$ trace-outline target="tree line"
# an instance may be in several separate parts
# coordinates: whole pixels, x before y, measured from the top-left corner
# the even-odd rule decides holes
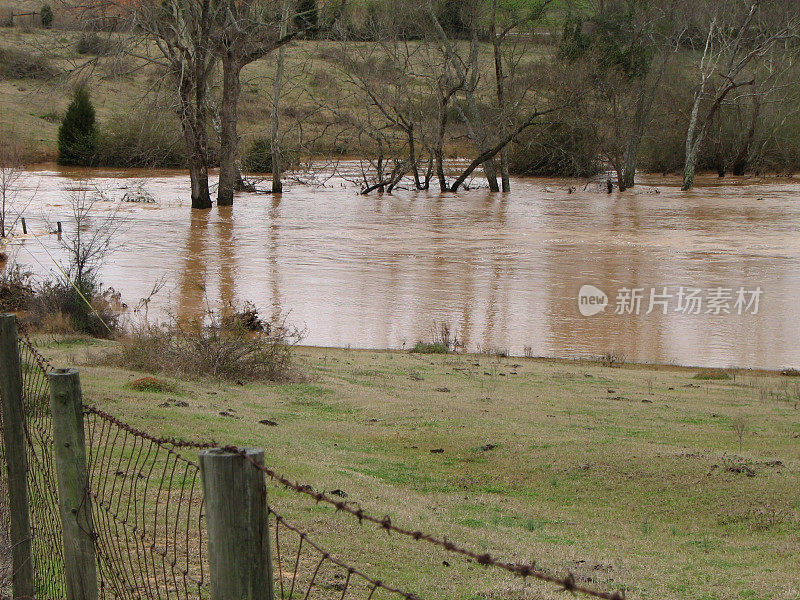
[[[525,149],[540,148],[534,162],[572,163],[575,174],[591,170],[595,160],[608,165],[622,191],[635,185],[643,144],[655,122],[671,117],[670,129],[682,136],[683,189],[693,188],[696,169],[714,163],[719,173],[744,173],[769,142],[769,136],[798,112],[797,60],[800,47],[800,5],[792,0],[425,0],[354,5],[353,0],[332,0],[319,7],[314,0],[133,0],[112,2],[91,0],[81,5],[85,23],[98,23],[123,43],[126,55],[157,68],[180,123],[191,182],[192,207],[211,207],[208,172],[212,162],[209,136],[214,137],[220,173],[217,204],[233,204],[234,193],[245,185],[240,172],[241,142],[239,128],[243,69],[258,60],[274,61],[269,115],[272,192],[280,192],[284,150],[280,146],[280,101],[284,84],[297,74],[285,71],[287,53],[322,52],[338,93],[321,94],[307,88],[294,151],[311,148],[317,136],[345,136],[358,141],[359,173],[351,174],[365,192],[390,192],[399,185],[456,192],[466,186],[480,169],[492,191],[510,191],[512,172],[525,172]],[[448,161],[448,149],[455,141],[463,161]],[[670,113],[670,103],[680,95],[682,112]],[[715,160],[703,159],[720,144]],[[576,165],[583,152],[587,168]],[[722,138],[735,140],[722,149]]]

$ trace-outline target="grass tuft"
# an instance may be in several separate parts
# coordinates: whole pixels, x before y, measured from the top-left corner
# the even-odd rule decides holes
[[[726,371],[719,369],[703,369],[694,375],[692,379],[699,380],[728,380],[732,378]]]

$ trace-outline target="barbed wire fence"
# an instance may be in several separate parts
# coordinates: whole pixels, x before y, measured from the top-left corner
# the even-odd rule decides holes
[[[607,600],[624,600],[624,592],[589,588],[569,573],[558,577],[534,563],[522,564],[504,561],[488,553],[479,553],[441,537],[399,526],[387,516],[380,517],[364,511],[358,503],[335,498],[298,483],[253,460],[244,449],[208,441],[195,442],[155,436],[135,428],[96,407],[83,405],[88,483],[85,500],[91,504],[92,536],[96,559],[99,594],[100,598],[188,600],[207,599],[211,593],[207,550],[208,538],[200,467],[193,453],[215,448],[238,454],[269,481],[295,495],[331,508],[361,524],[416,542],[522,579],[535,579],[556,585],[558,589]],[[47,374],[53,369],[24,334],[19,339],[28,462],[28,486],[31,518],[32,552],[37,598],[65,598],[64,562],[53,451],[53,425],[50,413]],[[310,533],[269,506],[266,511],[271,542],[275,598],[288,599],[391,599],[420,600],[426,594],[404,590],[364,568],[358,568],[330,551]],[[0,536],[7,527],[7,515],[0,500]],[[0,574],[0,596],[4,580]],[[0,475],[0,492],[4,483]]]

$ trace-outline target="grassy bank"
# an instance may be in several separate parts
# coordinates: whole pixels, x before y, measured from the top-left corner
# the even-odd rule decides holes
[[[794,378],[768,373],[733,372],[728,380],[692,369],[627,366],[612,369],[599,364],[469,355],[431,355],[301,347],[296,353],[304,380],[286,384],[222,384],[206,380],[169,380],[168,392],[136,391],[126,384],[143,374],[98,365],[115,344],[71,338],[46,338],[42,350],[57,366],[78,365],[87,399],[139,428],[158,434],[264,447],[269,466],[320,491],[340,490],[373,514],[389,514],[395,524],[422,529],[518,563],[533,560],[555,572],[573,571],[580,580],[610,588],[625,587],[630,598],[798,598],[797,564],[800,559],[800,499],[796,493],[800,466],[800,386]],[[521,582],[410,541],[388,536],[275,488],[269,488],[272,505],[303,525],[344,559],[385,580],[427,598],[563,598],[550,587]]]

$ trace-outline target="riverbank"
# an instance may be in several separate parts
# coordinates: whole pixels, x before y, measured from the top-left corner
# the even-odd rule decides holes
[[[800,526],[795,486],[800,468],[797,409],[800,389],[794,378],[763,372],[732,373],[730,379],[699,380],[695,369],[622,365],[616,369],[593,363],[476,355],[433,355],[301,347],[295,352],[303,380],[285,384],[224,384],[213,381],[164,378],[164,391],[136,391],[130,382],[148,374],[97,365],[115,344],[73,337],[47,337],[41,349],[56,366],[78,366],[86,400],[153,434],[266,447],[267,462],[275,469],[318,490],[338,491],[373,513],[391,515],[393,523],[437,533],[481,551],[488,550],[513,562],[536,561],[553,572],[573,571],[580,580],[610,588],[625,587],[634,598],[795,598]],[[270,499],[283,513],[303,522],[341,557],[382,575],[384,580],[432,598],[517,597],[559,598],[564,595],[545,586],[500,578],[476,566],[331,517],[323,509],[271,488]]]

